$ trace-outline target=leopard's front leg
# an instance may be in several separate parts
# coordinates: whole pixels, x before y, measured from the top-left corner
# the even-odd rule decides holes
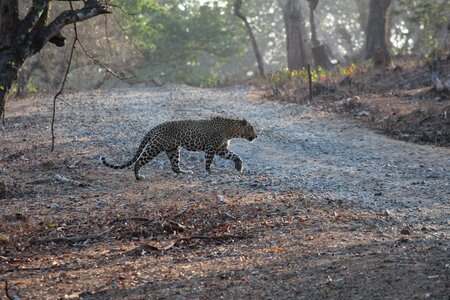
[[[234,161],[235,165],[235,169],[240,172],[243,172],[243,162],[241,158],[236,154],[228,149],[218,150],[217,154],[223,158]]]
[[[206,171],[209,173],[211,173],[211,167],[215,153],[211,151],[206,151],[205,158],[205,163]]]

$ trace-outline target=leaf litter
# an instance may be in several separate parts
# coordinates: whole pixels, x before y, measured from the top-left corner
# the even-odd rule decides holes
[[[50,154],[47,122],[33,120],[33,107],[43,105],[45,98],[22,100],[20,110],[15,101],[8,108],[0,161],[0,279],[7,281],[10,294],[19,292],[21,298],[124,299],[158,298],[177,299],[214,298],[326,298],[396,297],[406,299],[416,296],[442,298],[448,295],[449,256],[448,149],[394,141],[329,114],[317,114],[311,109],[290,104],[269,102],[251,97],[253,90],[241,87],[218,90],[205,90],[184,86],[170,86],[152,89],[100,91],[70,94],[72,106],[58,105],[56,152]],[[165,157],[158,157],[145,169],[147,180],[135,182],[131,170],[119,171],[103,168],[98,162],[98,156],[106,154],[120,161],[129,158],[143,134],[152,126],[168,119],[209,117],[218,114],[234,114],[255,122],[259,133],[256,142],[232,141],[232,148],[243,157],[246,169],[243,174],[236,173],[228,162],[216,159],[213,175],[204,174],[202,154],[182,152],[182,164],[195,174],[182,176],[172,174]],[[11,120],[28,125],[18,128]],[[170,98],[172,93],[179,93],[180,97]],[[43,119],[50,113],[41,111]]]

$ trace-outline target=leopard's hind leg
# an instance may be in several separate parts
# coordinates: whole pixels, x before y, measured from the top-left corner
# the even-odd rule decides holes
[[[151,144],[147,145],[144,151],[137,161],[136,162],[134,166],[134,171],[136,179],[137,180],[141,180],[145,179],[145,176],[139,174],[139,170],[157,156],[161,151],[156,145],[152,145]]]
[[[189,173],[187,174],[192,174],[192,171],[188,171],[184,170],[181,169],[179,163],[180,165],[180,147],[178,147],[176,148],[171,150],[167,150],[166,153],[171,163],[172,171],[176,173],[180,173],[184,174]]]

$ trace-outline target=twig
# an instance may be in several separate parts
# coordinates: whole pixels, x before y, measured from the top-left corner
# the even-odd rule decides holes
[[[187,207],[178,212],[171,218],[172,220],[177,218],[181,216],[186,213],[186,212],[190,210],[191,207]]]
[[[55,135],[54,129],[56,113],[56,102],[57,98],[61,95],[67,81],[67,77],[71,67],[72,61],[73,56],[75,48],[75,44],[78,39],[77,29],[76,25],[76,21],[74,24],[73,22],[75,35],[72,45],[68,63],[63,79],[61,86],[59,90],[55,95],[53,99],[52,119],[51,124],[51,135],[52,141],[51,152],[53,152],[54,151]]]
[[[127,39],[131,44],[139,53],[142,57],[146,57],[145,56],[141,49],[135,44],[131,38],[127,33],[125,29],[119,21],[115,15],[116,14],[112,14],[112,15],[119,27],[120,28]]]
[[[30,240],[30,244],[36,244],[57,243],[71,243],[82,242],[89,239],[100,239],[102,238],[114,228],[116,227],[112,226],[109,229],[103,232],[95,234],[80,235],[76,236],[68,237],[63,236],[61,237],[56,237],[44,239],[32,239]]]
[[[119,218],[111,221],[106,225],[110,226],[120,222],[133,221],[140,221],[145,222],[144,224],[152,222],[155,220],[154,218],[150,219],[151,218],[139,217],[129,217],[125,218]]]
[[[108,3],[109,6],[115,8],[119,9],[121,12],[127,15],[134,16],[138,16],[138,13],[131,13],[126,11],[123,7],[116,4]]]
[[[108,73],[120,80],[126,82],[129,78],[122,77],[122,76],[116,73],[100,61],[91,55],[84,47],[80,40],[78,40],[78,43],[86,55],[97,64],[103,68]]]
[[[311,66],[308,64],[307,68],[308,72],[308,76],[309,92],[309,102],[311,102],[307,104],[310,104],[311,103],[313,99],[312,98],[312,79],[311,70]]]
[[[186,230],[186,226],[171,220],[169,220],[167,221],[161,222],[160,224],[163,229],[169,232],[180,232]]]
[[[210,240],[216,240],[235,239],[241,239],[250,238],[251,236],[238,235],[224,234],[226,235],[214,236],[206,236],[194,235],[190,237],[184,237],[180,239],[185,240],[191,240],[195,239]]]
[[[65,264],[55,267],[56,266],[43,267],[39,267],[19,268],[12,268],[4,270],[2,270],[2,273],[6,273],[23,272],[42,271],[46,271],[65,270],[69,270],[68,265],[69,264]]]
[[[237,220],[238,219],[234,216],[226,212],[222,213],[227,217],[233,220]]]

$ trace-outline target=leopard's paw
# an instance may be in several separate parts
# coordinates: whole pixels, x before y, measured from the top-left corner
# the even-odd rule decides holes
[[[235,169],[241,173],[243,172],[243,165],[242,161],[236,161],[235,164]]]
[[[146,176],[142,175],[138,174],[140,175],[136,175],[136,180],[143,180],[146,178],[144,177]]]

